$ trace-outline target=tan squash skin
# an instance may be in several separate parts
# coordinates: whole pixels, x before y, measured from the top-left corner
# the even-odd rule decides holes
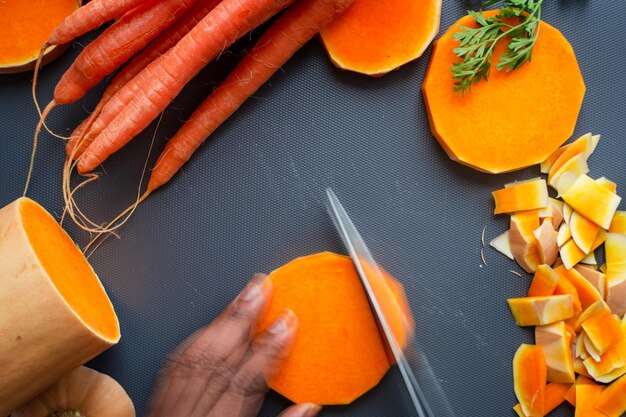
[[[119,324],[113,312],[110,319],[113,337],[105,338],[88,327],[68,305],[51,280],[36,254],[25,231],[20,209],[21,205],[26,204],[40,210],[58,227],[51,216],[30,199],[20,198],[0,210],[0,384],[0,416],[4,417],[10,412],[35,397],[62,377],[116,343],[119,339]],[[85,280],[97,279],[94,273],[92,277],[84,276]]]
[[[112,378],[106,375],[89,368],[81,366],[62,378],[54,385],[24,406],[12,412],[11,417],[135,417],[135,409],[131,400],[119,383]]]

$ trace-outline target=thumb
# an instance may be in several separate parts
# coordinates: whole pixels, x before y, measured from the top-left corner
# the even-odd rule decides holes
[[[281,413],[278,417],[314,417],[318,415],[322,408],[321,406],[316,404],[310,403],[301,403],[290,407]]]

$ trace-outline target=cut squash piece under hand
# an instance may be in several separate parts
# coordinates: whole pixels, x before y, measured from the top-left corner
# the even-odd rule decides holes
[[[472,92],[464,95],[453,91],[455,82],[451,76],[450,67],[459,60],[453,50],[461,44],[453,35],[464,27],[476,28],[477,24],[472,16],[465,16],[452,25],[436,42],[422,87],[423,94],[428,113],[431,131],[451,159],[481,171],[495,173],[513,171],[542,162],[572,135],[585,91],[585,85],[572,47],[558,30],[545,22],[541,22],[541,30],[533,49],[532,61],[511,72],[495,70],[499,56],[506,51],[508,42],[498,42],[495,48],[489,80],[473,85]],[[519,117],[526,109],[527,103],[533,103],[533,124]],[[486,18],[494,16],[498,10],[483,12]],[[523,90],[525,99],[520,101],[520,94]]]
[[[79,367],[62,378],[44,392],[27,404],[12,412],[10,417],[135,417],[135,409],[131,400],[119,383],[109,376],[85,367]]]
[[[69,236],[41,206],[28,198],[21,198],[0,210],[0,260],[0,304],[3,310],[0,316],[0,382],[0,416],[5,416],[11,411],[31,399],[65,375],[118,342],[120,335],[119,323],[111,303],[102,285],[88,262]]]
[[[272,272],[269,277],[273,285],[273,295],[268,309],[261,318],[258,331],[265,330],[285,308],[291,309],[298,318],[298,330],[291,351],[276,374],[269,381],[269,387],[296,403],[311,402],[322,405],[348,404],[375,386],[391,366],[367,298],[353,263],[349,257],[326,252],[296,259]],[[407,304],[400,285],[387,286],[387,291],[377,292],[381,307],[388,311],[385,315],[399,342],[406,340],[411,330],[404,327],[409,320],[405,317]],[[393,282],[391,277],[386,275],[385,280]]]
[[[333,64],[342,69],[349,70],[373,76],[381,76],[421,56],[439,31],[441,8],[441,0],[358,0],[346,12],[321,30],[320,34],[323,43]]]

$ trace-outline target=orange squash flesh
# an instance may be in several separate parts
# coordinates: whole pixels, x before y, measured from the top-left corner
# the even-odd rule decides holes
[[[608,417],[619,417],[626,412],[626,376],[623,376],[604,389],[596,404],[596,408],[602,412]]]
[[[298,330],[291,352],[277,373],[269,382],[271,388],[294,402],[312,402],[323,405],[338,404],[348,404],[376,385],[389,368],[390,363],[374,317],[361,283],[351,259],[345,256],[326,252],[296,259],[271,273],[269,277],[273,285],[273,296],[269,307],[260,320],[259,331],[263,330],[287,307],[298,316]],[[402,307],[407,305],[403,294],[398,293],[401,287],[390,285],[387,291],[375,292],[382,295],[381,304],[387,307],[387,318],[398,340],[406,340],[404,324],[411,321],[398,317],[406,313]]]
[[[0,415],[5,416],[13,409],[32,398],[66,374],[115,344],[120,339],[119,324],[112,306],[100,282],[82,254],[50,214],[35,202],[26,198],[20,198],[0,210],[0,305],[2,309],[0,316],[0,382]]]
[[[542,21],[539,37],[533,49],[532,61],[514,72],[496,71],[497,58],[493,60],[489,81],[475,84],[472,92],[463,95],[453,92],[454,81],[450,69],[453,63],[459,61],[453,51],[460,43],[452,38],[461,26],[476,27],[472,17],[466,16],[459,20],[436,42],[422,88],[424,99],[426,103],[432,133],[453,160],[485,172],[498,173],[516,170],[542,162],[572,135],[585,91],[584,83],[572,47],[558,30]],[[515,116],[524,112],[528,102],[533,102],[533,122]],[[494,56],[499,57],[506,49],[506,42],[500,42],[496,48]],[[497,11],[487,11],[485,16],[493,16]],[[520,100],[519,91],[524,91],[524,100]]]
[[[495,204],[494,214],[509,213],[543,208],[547,207],[549,202],[546,181],[542,179],[525,182],[508,186],[502,189],[492,192]]]
[[[609,227],[609,233],[615,233],[626,234],[626,211],[616,211]]]
[[[119,325],[115,317],[113,307],[96,275],[84,256],[64,230],[58,227],[55,220],[37,204],[30,200],[24,200],[20,206],[20,212],[24,220],[23,226],[32,247],[35,252],[40,263],[49,276],[51,281],[70,307],[83,321],[86,325],[107,339],[116,339],[119,334]]]
[[[546,385],[545,392],[544,415],[547,414],[558,407],[562,403],[565,401],[565,395],[573,384],[557,383],[552,382]],[[529,417],[524,414],[520,404],[519,403],[512,408],[515,410],[519,417]]]
[[[590,381],[587,383],[576,384],[576,406],[575,417],[606,417],[603,413],[596,409],[595,405],[599,399],[604,389],[604,386],[596,384]]]
[[[539,265],[533,277],[528,293],[528,297],[544,296],[548,296],[553,294],[556,288],[559,277],[553,269],[548,265]]]
[[[320,35],[332,62],[340,68],[374,76],[381,76],[398,67],[421,56],[439,30],[441,7],[441,0],[358,0],[341,16],[322,29]]]
[[[0,72],[12,72],[9,68],[14,68],[35,60],[39,53],[41,48],[57,25],[67,16],[79,7],[78,0],[10,0],[0,2]]]
[[[624,339],[624,335],[621,329],[621,322],[617,317],[610,314],[597,314],[582,322],[582,328],[584,329],[587,338],[597,350],[600,355],[602,355],[618,343]]]
[[[574,313],[574,304],[573,297],[568,293],[563,295],[542,296],[534,297],[512,298],[507,300],[509,307],[517,325],[520,326],[529,326],[544,325],[571,318]]]
[[[590,156],[597,144],[591,133],[587,133],[568,145],[566,149],[559,156],[552,165],[548,174],[548,180],[550,181],[555,175],[566,163],[580,154],[582,154],[585,160]]]
[[[561,321],[547,325],[535,327],[535,343],[543,349],[545,359],[547,367],[547,380],[551,382],[572,383],[576,380],[573,367],[573,359],[570,348],[571,342],[571,334],[566,330],[565,322]]]
[[[562,196],[563,200],[577,212],[591,221],[605,229],[609,228],[612,219],[621,200],[621,198],[588,176],[583,174],[572,184]]]
[[[522,344],[515,353],[513,360],[513,370],[514,390],[524,414],[529,417],[544,417],[545,394],[547,375],[547,369],[543,351],[540,346]]]

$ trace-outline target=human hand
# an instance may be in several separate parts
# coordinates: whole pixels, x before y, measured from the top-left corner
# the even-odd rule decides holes
[[[272,292],[271,283],[264,274],[256,274],[244,290],[212,324],[196,332],[179,346],[165,361],[160,372],[149,417],[256,417],[268,389],[266,381],[277,368],[288,352],[297,327],[297,319],[294,313],[287,309],[265,332],[254,337],[253,333],[257,320],[270,298]],[[321,408],[313,404],[298,404],[287,409],[279,417],[312,417],[318,414]]]

